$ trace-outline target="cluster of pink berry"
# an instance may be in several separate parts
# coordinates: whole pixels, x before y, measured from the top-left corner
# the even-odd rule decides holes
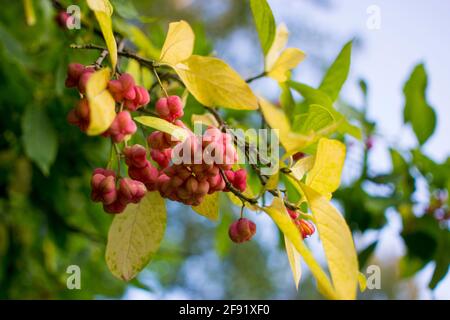
[[[106,212],[111,213],[121,213],[129,203],[138,203],[147,191],[145,184],[138,180],[127,178],[117,178],[113,171],[101,168],[94,170],[91,180],[92,191],[91,196],[92,200],[96,202],[102,202]],[[110,80],[108,84],[108,89],[118,104],[123,105],[127,110],[119,111],[111,125],[102,135],[106,137],[110,137],[114,143],[118,143],[124,140],[128,136],[136,133],[137,127],[131,116],[130,111],[134,111],[143,106],[149,103],[150,99],[148,92],[142,87],[136,85],[132,77],[128,74],[124,73],[116,80]],[[89,126],[90,120],[90,113],[89,102],[85,96],[87,83],[89,79],[95,71],[95,68],[76,63],[71,63],[68,67],[67,77],[65,83],[66,87],[71,88],[77,88],[80,94],[81,98],[75,107],[68,113],[68,122],[79,127],[82,132],[86,131]]]
[[[154,131],[147,138],[149,154],[155,165],[149,160],[147,149],[141,145],[125,146],[121,152],[128,167],[128,178],[119,177],[111,170],[100,168],[94,170],[91,180],[91,197],[93,201],[103,203],[104,210],[109,213],[121,213],[129,203],[138,203],[148,191],[157,191],[164,197],[187,205],[196,206],[200,205],[206,195],[221,191],[228,192],[231,187],[243,192],[246,188],[247,172],[243,169],[233,171],[232,166],[239,160],[231,135],[213,127],[209,127],[203,134],[198,136],[188,129],[180,119],[184,114],[182,100],[177,96],[161,97],[156,103],[155,110],[159,117],[185,130],[189,137],[182,143],[168,134],[160,131]],[[110,127],[102,135],[106,137],[110,137],[114,143],[121,143],[127,136],[135,134],[137,128],[130,113],[149,103],[150,99],[148,92],[142,87],[136,85],[131,75],[125,73],[108,83],[108,89],[116,102],[126,109],[119,111]],[[77,88],[82,98],[69,113],[68,121],[85,132],[89,126],[90,116],[88,100],[84,97],[88,80],[95,71],[94,67],[87,67],[73,62],[68,68],[66,87]],[[250,220],[242,218],[231,225],[229,235],[234,242],[240,243],[250,240],[256,231],[256,225]]]
[[[150,150],[150,156],[159,165],[159,171],[156,180],[139,180],[146,184],[150,184],[154,189],[158,190],[163,197],[189,205],[196,206],[200,204],[206,195],[221,191],[227,191],[225,182],[219,170],[224,170],[224,175],[229,178],[229,182],[237,189],[244,191],[246,187],[246,171],[242,169],[235,172],[231,170],[232,166],[237,160],[237,153],[232,143],[232,139],[230,135],[212,127],[208,128],[201,137],[195,136],[184,124],[179,118],[183,116],[183,103],[177,95],[158,99],[155,109],[159,117],[184,129],[189,133],[189,137],[182,143],[173,139],[170,135],[156,130],[148,136],[147,140]],[[140,173],[134,173],[138,170],[136,166],[129,166],[129,175],[139,179]],[[144,169],[148,172],[152,171],[152,174],[143,174],[149,178],[155,178],[154,169]],[[178,161],[172,161],[175,154]]]
[[[146,187],[142,182],[128,178],[123,178],[117,179],[115,174],[113,171],[101,168],[98,168],[94,170],[91,180],[91,186],[92,190],[91,195],[92,200],[96,202],[102,202],[105,211],[109,213],[121,213],[129,203],[138,203],[143,198],[147,191]]]
[[[136,85],[131,75],[124,73],[116,80],[110,80],[108,84],[108,89],[117,103],[122,104],[127,110],[118,112],[113,122],[108,130],[102,134],[106,137],[111,137],[115,143],[123,141],[126,137],[135,133],[137,129],[136,125],[131,116],[129,111],[134,111],[150,102],[150,98],[146,89],[140,86]],[[71,63],[68,67],[68,72],[65,84],[67,88],[77,88],[82,97],[75,107],[69,112],[68,117],[69,123],[78,126],[82,131],[86,131],[89,125],[90,117],[89,105],[88,100],[84,97],[88,80],[95,71],[95,68],[76,63]]]

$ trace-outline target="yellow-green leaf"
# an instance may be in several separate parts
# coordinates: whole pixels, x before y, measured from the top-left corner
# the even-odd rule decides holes
[[[313,214],[320,238],[323,245],[334,287],[339,299],[355,299],[358,282],[358,265],[357,256],[351,232],[342,215],[330,203],[326,198],[313,189],[303,184],[300,184],[307,199],[310,208]]]
[[[268,76],[280,82],[284,82],[288,80],[288,75],[290,70],[294,69],[305,57],[304,52],[296,48],[286,48],[281,54],[268,72]]]
[[[104,12],[106,14],[110,16],[111,16],[113,12],[113,8],[109,0],[87,0],[87,3],[90,9],[94,11]]]
[[[319,291],[326,297],[330,299],[336,299],[338,298],[335,291],[332,286],[328,276],[321,267],[303,241],[299,231],[287,213],[282,199],[275,197],[270,207],[261,208],[272,218],[279,228],[300,254],[312,273],[316,280]]]
[[[209,113],[198,115],[200,114],[193,114],[191,117],[191,121],[193,124],[197,122],[199,122],[204,125],[207,126],[219,127],[219,124],[214,116]]]
[[[154,254],[156,253],[164,236],[166,225],[166,211],[164,199],[160,196],[158,192],[148,192],[144,198],[137,204],[132,204],[128,205],[124,212],[115,216],[109,231],[106,252],[106,261],[109,268],[113,275],[123,280],[128,281],[135,277],[149,262]]]
[[[23,0],[26,22],[28,26],[32,26],[35,25],[36,21],[36,17],[32,0]]]
[[[134,120],[144,125],[166,133],[171,135],[181,142],[185,140],[189,135],[188,131],[185,129],[177,126],[163,119],[157,117],[145,116],[134,117]]]
[[[219,216],[219,193],[217,192],[210,195],[207,195],[204,199],[199,206],[192,206],[192,209],[199,214],[211,220],[216,221],[218,221],[217,220]]]
[[[273,42],[275,35],[275,20],[272,13],[271,9],[266,0],[251,0],[250,4],[252,12],[262,49],[264,54],[266,54],[270,48]]]
[[[279,180],[279,172],[278,170],[275,174],[271,175],[264,186],[266,190],[272,190],[277,189]]]
[[[108,129],[116,116],[115,109],[115,100],[107,89],[107,84],[110,78],[110,71],[107,67],[94,73],[89,79],[86,86],[86,95],[89,103],[90,117],[90,122],[87,131],[87,135],[97,135],[102,133]]]
[[[275,106],[266,100],[260,97],[259,100],[259,105],[265,119],[269,126],[273,129],[278,129],[278,137],[281,143],[286,150],[287,154],[291,154],[297,152],[302,148],[306,146],[313,141],[313,136],[310,136],[299,134],[292,132],[290,123],[286,115],[282,109]]]
[[[185,21],[181,20],[182,21],[170,23],[168,33],[165,42],[161,51],[160,61],[171,65],[175,65],[180,62],[187,59],[191,56],[193,51],[194,45],[195,36],[193,31],[189,24]]]
[[[192,55],[186,60],[173,66],[175,70],[191,94],[202,104],[208,106],[219,106],[232,109],[249,110],[254,110],[258,108],[257,99],[248,85],[240,76],[240,75],[222,60],[214,57],[207,57]]]
[[[312,156],[308,156],[299,160],[290,168],[293,176],[299,181],[301,181],[304,176],[307,172],[311,170],[314,164],[314,157]]]
[[[358,276],[358,280],[360,291],[363,292],[366,290],[367,284],[367,280],[364,274],[360,272],[359,272]]]
[[[271,70],[274,64],[278,58],[280,54],[286,46],[288,39],[289,35],[289,31],[284,23],[278,25],[276,32],[275,38],[269,51],[266,56],[265,61],[265,69],[266,71]]]
[[[284,235],[285,246],[287,255],[290,265],[293,276],[294,281],[297,291],[299,285],[302,273],[301,268],[301,264],[300,255],[288,238]]]
[[[307,176],[306,180],[306,184],[321,194],[329,200],[331,198],[331,194],[340,186],[341,175],[345,160],[346,149],[344,144],[339,141],[325,138],[319,139],[319,141],[313,167]]]
[[[111,3],[107,0],[87,0],[88,5],[91,10],[93,10],[100,27],[102,33],[109,53],[109,56],[111,63],[112,68],[114,71],[117,63],[117,46],[112,27],[112,21],[111,17],[113,10]]]

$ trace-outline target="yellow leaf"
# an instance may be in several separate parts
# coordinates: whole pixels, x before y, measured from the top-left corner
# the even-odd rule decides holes
[[[364,274],[360,272],[359,272],[358,276],[358,280],[360,291],[363,292],[366,290],[367,282],[367,280]]]
[[[292,132],[290,123],[286,115],[282,109],[275,106],[263,98],[259,97],[259,105],[265,119],[269,126],[273,129],[278,129],[278,138],[288,154],[294,153],[298,151],[309,144],[313,141],[313,136],[310,136],[299,134]]]
[[[182,21],[170,23],[168,33],[162,49],[160,57],[160,61],[171,65],[175,65],[180,62],[189,58],[192,54],[194,46],[194,42],[195,36],[193,31],[189,24],[185,21],[181,20]]]
[[[294,280],[295,285],[297,290],[298,290],[298,288],[302,273],[301,268],[301,264],[300,255],[288,238],[284,235],[285,245],[286,251],[290,265]]]
[[[32,26],[35,25],[36,21],[36,17],[32,0],[23,0],[26,22],[28,26]]]
[[[292,244],[294,247],[300,254],[312,273],[316,280],[319,291],[326,297],[330,299],[337,299],[336,293],[332,286],[329,278],[315,259],[310,251],[306,246],[303,241],[300,233],[290,217],[287,213],[282,199],[275,197],[270,207],[261,208],[272,218],[279,228]]]
[[[312,169],[314,162],[314,157],[312,156],[308,156],[298,160],[290,169],[292,173],[293,176],[299,181],[301,181],[305,174]]]
[[[270,70],[268,70],[268,76],[280,82],[284,82],[288,80],[288,72],[293,69],[303,60],[305,56],[304,52],[296,48],[288,48],[284,50],[275,62]]]
[[[166,225],[166,210],[164,200],[157,192],[148,192],[144,198],[137,204],[129,204],[124,212],[115,216],[110,228],[108,236],[108,241],[106,249],[106,261],[109,268],[113,275],[123,280],[128,281],[135,277],[149,262],[152,257],[157,251],[164,236]]]
[[[278,25],[274,41],[273,41],[272,45],[265,58],[265,69],[266,71],[271,70],[275,62],[278,58],[283,49],[285,48],[288,40],[289,35],[289,31],[284,23],[283,23],[279,25]]]
[[[191,117],[191,121],[193,124],[197,122],[199,122],[204,125],[207,126],[219,127],[219,124],[214,116],[209,113],[198,115],[200,114],[193,114]]]
[[[278,170],[275,174],[271,175],[264,186],[266,190],[272,190],[277,189],[279,180],[279,172]]]
[[[300,184],[307,199],[310,208],[313,214],[320,238],[322,242],[327,260],[329,269],[337,295],[341,299],[355,299],[358,282],[358,264],[356,252],[350,230],[341,214],[333,207],[327,199],[311,188],[303,184]]]
[[[210,195],[207,195],[199,206],[192,206],[192,209],[199,214],[206,217],[207,218],[216,222],[219,216],[219,193],[217,192]]]
[[[134,117],[134,120],[144,125],[166,133],[170,134],[178,140],[182,142],[190,135],[187,130],[183,128],[177,126],[163,119],[157,117],[145,116]]]
[[[106,91],[108,81],[110,78],[110,71],[107,67],[94,73],[89,79],[86,86],[86,95],[89,103],[90,117],[89,127],[87,129],[87,135],[97,135],[102,133],[108,129],[116,116],[114,99],[107,89]]]
[[[90,9],[94,11],[102,12],[110,16],[111,16],[113,12],[113,8],[109,0],[87,0],[87,3]]]
[[[342,170],[344,165],[346,149],[344,144],[336,140],[332,140],[324,138],[319,140],[314,165],[306,179],[306,184],[324,196],[329,200],[331,199],[331,194],[339,187],[340,183]]]
[[[240,75],[222,60],[214,57],[207,57],[192,55],[186,60],[173,66],[173,67],[191,94],[201,103],[206,106],[219,106],[232,109],[249,110],[254,110],[258,108],[257,99],[248,85],[240,76]]]
[[[88,5],[91,10],[93,10],[100,27],[102,33],[109,53],[109,56],[111,63],[112,68],[114,71],[117,63],[117,46],[115,38],[113,33],[111,16],[113,12],[112,4],[108,0],[87,0]]]

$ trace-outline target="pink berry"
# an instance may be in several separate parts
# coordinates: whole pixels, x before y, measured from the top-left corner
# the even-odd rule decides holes
[[[118,197],[119,201],[123,204],[134,203],[138,203],[145,195],[147,191],[146,187],[142,182],[128,178],[122,178],[119,182]]]
[[[160,117],[168,121],[172,122],[180,118],[184,115],[183,108],[183,104],[180,97],[176,96],[171,96],[167,98],[160,98],[157,102],[155,107],[156,111]]]
[[[114,142],[116,143],[120,142],[124,140],[126,136],[131,135],[135,133],[137,129],[137,127],[130,114],[128,111],[123,111],[118,113],[116,117],[108,130],[103,134],[106,136],[111,136]]]
[[[89,104],[87,100],[88,99],[81,99],[77,104],[74,109],[72,109],[69,113],[67,117],[67,120],[70,124],[75,125],[79,127],[81,131],[85,132],[89,126],[90,122],[90,113]]]
[[[242,218],[232,223],[229,229],[229,236],[232,241],[236,243],[242,243],[248,241],[253,237],[256,232],[256,227],[255,223],[250,220],[245,218]]]
[[[171,156],[172,150],[170,149],[158,150],[155,149],[151,150],[150,154],[152,158],[161,168],[165,168],[169,166],[171,160]]]
[[[132,145],[134,146],[124,148],[123,152],[125,156],[126,165],[138,168],[142,168],[146,166],[148,162],[146,157],[147,153],[146,149],[142,146],[138,144]]]

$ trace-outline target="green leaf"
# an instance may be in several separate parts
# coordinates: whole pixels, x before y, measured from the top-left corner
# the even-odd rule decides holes
[[[267,54],[274,40],[276,27],[274,18],[271,9],[266,0],[251,0],[250,3],[253,16],[258,34],[261,45],[264,55]]]
[[[129,204],[123,213],[116,215],[109,230],[108,239],[108,243],[106,249],[106,261],[109,268],[113,275],[123,280],[128,281],[132,279],[146,266],[157,251],[164,236],[166,225],[166,210],[164,200],[157,192],[148,192],[146,196],[137,204]]]
[[[358,139],[362,139],[362,134],[361,129],[353,125],[339,112],[333,107],[333,102],[327,94],[321,90],[313,88],[305,84],[293,81],[288,81],[289,86],[293,89],[300,93],[306,101],[308,105],[316,104],[321,106],[328,110],[335,120],[337,124],[337,129],[339,133],[344,134],[348,134]]]
[[[22,118],[22,134],[23,132],[22,140],[26,155],[32,160],[33,160],[43,173],[45,175],[49,175],[50,167],[55,160],[57,154],[58,144],[57,133],[53,126],[51,121],[44,110],[36,108],[34,105],[29,105],[26,110]]]
[[[437,120],[435,111],[433,109],[428,103],[426,97],[426,91],[428,83],[427,74],[423,64],[419,64],[414,69],[409,79],[406,83],[403,90],[405,98],[404,115],[404,123],[411,123],[414,132],[420,144],[423,145],[431,136],[434,133]]]
[[[219,214],[219,193],[216,192],[216,193],[209,195],[206,196],[203,200],[199,206],[192,206],[192,209],[197,213],[211,220],[216,221],[218,220]]]
[[[312,132],[317,132],[335,123],[335,120],[331,112],[324,107],[316,104],[309,105],[309,110],[307,114],[300,115],[295,117],[294,124],[294,128],[300,128],[295,131],[305,134]]]
[[[438,249],[437,247],[436,257],[435,261],[436,265],[432,278],[429,284],[429,289],[435,289],[439,283],[447,274],[449,270],[450,262],[450,257],[448,253],[450,252],[450,236],[447,230],[442,230],[439,238]]]
[[[336,100],[342,87],[348,76],[350,68],[351,57],[352,47],[352,41],[349,41],[343,48],[333,63],[329,68],[324,78],[323,79],[319,89],[326,93],[331,99],[332,101]]]

